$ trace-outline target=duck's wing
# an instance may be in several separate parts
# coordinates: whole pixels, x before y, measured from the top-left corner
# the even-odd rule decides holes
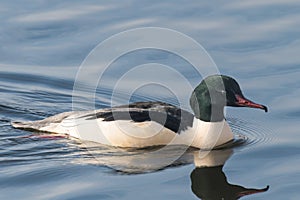
[[[87,120],[93,120],[98,119],[104,121],[129,120],[128,121],[139,123],[139,122],[152,121],[156,122],[169,129],[176,133],[180,133],[181,131],[185,130],[189,127],[192,127],[194,118],[193,114],[185,110],[176,107],[170,104],[159,102],[138,102],[127,105],[119,106],[107,109],[103,109],[96,111],[96,112],[81,116]]]

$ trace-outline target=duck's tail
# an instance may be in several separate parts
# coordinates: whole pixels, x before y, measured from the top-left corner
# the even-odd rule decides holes
[[[48,132],[54,132],[55,128],[58,125],[54,123],[46,123],[42,121],[44,120],[40,120],[38,121],[28,121],[22,122],[14,121],[16,122],[11,122],[11,124],[14,128],[26,130],[31,131]]]
[[[21,122],[15,121],[16,122],[11,122],[11,125],[15,128],[19,129],[23,129],[31,131],[51,132],[54,133],[61,133],[62,131],[60,127],[61,122],[67,117],[74,112],[66,112],[64,113],[59,114],[43,119],[44,120],[30,121],[25,121]]]
[[[25,129],[38,130],[39,128],[38,124],[36,123],[39,121],[31,121],[23,122],[13,121],[15,122],[11,122],[11,124],[14,128],[21,129]]]

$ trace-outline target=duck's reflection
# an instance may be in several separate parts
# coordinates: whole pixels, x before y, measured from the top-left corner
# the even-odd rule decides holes
[[[243,196],[264,192],[268,190],[268,186],[262,189],[246,188],[242,186],[228,183],[226,176],[222,169],[226,161],[230,156],[232,154],[232,150],[229,149],[225,150],[215,150],[208,153],[202,152],[194,152],[194,161],[196,168],[192,171],[191,176],[191,188],[194,194],[201,199],[214,200],[231,200],[238,199]]]
[[[225,163],[232,154],[234,150],[228,149],[205,151],[201,151],[193,149],[186,149],[186,147],[176,146],[170,146],[162,148],[155,148],[140,150],[132,149],[130,150],[108,147],[99,148],[98,144],[94,149],[92,146],[85,144],[90,154],[92,154],[94,158],[87,159],[87,157],[83,158],[81,162],[103,165],[114,169],[119,172],[128,174],[132,174],[152,172],[164,169],[169,167],[194,163],[196,168],[190,173],[191,183],[191,188],[194,194],[201,199],[210,200],[234,200],[244,196],[263,192],[267,191],[269,187],[260,189],[248,188],[239,185],[235,185],[228,182],[225,174],[222,169]]]

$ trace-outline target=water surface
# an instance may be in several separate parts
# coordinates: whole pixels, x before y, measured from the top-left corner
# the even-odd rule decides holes
[[[39,1],[31,0],[25,4],[20,1],[1,1],[0,6],[0,19],[1,23],[0,36],[0,169],[0,199],[166,199],[195,199],[209,197],[209,182],[202,174],[212,174],[217,176],[213,184],[220,185],[216,193],[222,193],[222,189],[235,185],[246,188],[264,189],[269,184],[269,190],[263,193],[244,195],[242,199],[299,199],[300,159],[300,136],[299,131],[300,103],[300,59],[299,20],[300,2],[295,0],[283,1],[265,1],[197,2],[179,0],[170,2],[152,1],[71,1]],[[206,162],[194,160],[195,149],[190,150],[171,165],[166,162],[176,156],[181,147],[167,149],[160,154],[146,154],[155,150],[123,150],[84,143],[66,138],[56,137],[13,129],[9,121],[42,119],[57,113],[72,110],[72,93],[75,77],[81,63],[88,54],[98,43],[119,32],[145,26],[155,26],[173,29],[188,35],[204,46],[216,63],[221,73],[233,76],[238,80],[246,96],[269,107],[270,112],[266,113],[252,109],[227,108],[227,118],[235,133],[245,138],[245,142],[232,148],[232,152],[222,151],[216,155],[222,157],[224,166],[218,168],[210,167],[206,173],[200,167]],[[154,50],[146,50],[131,53],[120,58],[113,64],[116,68],[122,66],[127,67],[154,62],[179,68],[189,64],[171,53]],[[113,88],[99,87],[96,94],[96,108],[109,107]],[[156,95],[146,96],[142,90],[132,96],[131,101],[160,100],[178,104],[171,92],[164,96]],[[187,73],[188,78],[194,83],[200,82],[201,78],[191,73]],[[121,102],[128,94],[119,92],[115,103]],[[87,96],[79,96],[78,100],[83,106],[87,101]],[[82,83],[85,89],[91,89],[88,84]],[[207,184],[202,185],[196,181],[202,181]],[[116,74],[106,74],[114,78]]]

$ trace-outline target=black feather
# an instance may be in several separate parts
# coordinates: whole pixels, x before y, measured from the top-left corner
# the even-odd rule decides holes
[[[194,115],[189,112],[185,110],[176,107],[170,104],[159,102],[137,102],[137,103],[100,110],[95,113],[83,116],[81,117],[86,117],[86,120],[91,120],[100,118],[104,121],[126,120],[130,120],[135,122],[154,121],[160,124],[176,133],[180,133],[181,131],[185,130],[189,127],[192,127]]]

